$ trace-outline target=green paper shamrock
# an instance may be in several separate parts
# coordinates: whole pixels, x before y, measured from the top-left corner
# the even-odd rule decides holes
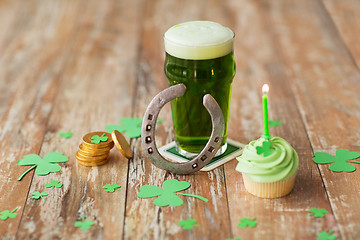
[[[337,235],[335,235],[331,234],[335,231],[332,229],[330,229],[329,232],[323,231],[325,232],[321,232],[317,234],[317,240],[335,240],[337,237]]]
[[[315,152],[314,155],[313,161],[318,164],[321,164],[334,163],[329,166],[329,170],[336,172],[352,172],[356,170],[356,168],[349,163],[360,163],[355,161],[349,161],[360,157],[360,153],[358,152],[350,152],[349,150],[343,149],[339,149],[337,150],[336,151],[336,157],[324,152]]]
[[[230,238],[225,239],[228,240],[244,240],[241,238],[236,238],[232,239]]]
[[[47,188],[51,188],[51,190],[53,190],[55,186],[57,188],[63,187],[61,186],[63,185],[60,181],[56,180],[51,180],[51,182],[47,184],[45,184],[46,189]]]
[[[122,133],[122,132],[126,132],[126,136],[129,138],[136,138],[141,136],[141,127],[142,119],[140,118],[121,118],[120,121],[121,125],[106,125],[105,127],[107,131],[111,133],[112,131],[117,130]]]
[[[183,227],[183,229],[193,229],[194,226],[200,226],[199,224],[195,224],[197,220],[193,219],[188,219],[186,220],[180,220],[178,223],[178,225]]]
[[[147,185],[141,186],[139,190],[138,197],[143,198],[159,197],[153,201],[154,205],[161,206],[179,206],[183,204],[183,200],[176,195],[181,195],[193,197],[200,199],[206,202],[209,201],[205,198],[197,195],[182,193],[178,193],[178,191],[183,191],[191,186],[189,182],[183,181],[179,181],[175,179],[169,179],[163,182],[162,189],[156,186],[152,185]]]
[[[43,197],[48,195],[48,193],[46,192],[41,192],[41,193],[38,191],[36,191],[31,194],[33,195],[32,197],[33,199],[37,199],[41,198],[45,203],[45,199]]]
[[[279,119],[275,120],[269,120],[269,126],[272,127],[281,126],[282,124],[281,120],[280,122]]]
[[[141,136],[141,129],[142,119],[140,118],[121,118],[120,121],[121,125],[114,124],[106,125],[105,128],[107,132],[111,133],[115,130],[117,130],[122,133],[126,131],[125,135],[129,138],[136,138]],[[159,123],[163,122],[164,119],[160,119],[155,123]]]
[[[325,214],[329,212],[327,210],[323,208],[319,209],[316,208],[312,208],[308,211],[311,212],[307,215],[310,215],[311,217],[311,215],[318,218],[323,217],[324,217]]]
[[[239,220],[241,221],[238,224],[238,226],[242,228],[251,227],[253,228],[254,227],[257,225],[256,218],[255,216],[253,219],[250,219],[246,217]]]
[[[104,132],[101,136],[95,135],[91,137],[92,141],[90,142],[97,144],[99,144],[101,142],[106,142],[108,139],[107,135],[106,137]]]
[[[114,192],[116,190],[121,191],[119,188],[122,186],[115,184],[109,185],[111,184],[107,184],[102,187],[102,188],[107,190],[104,191],[109,192]]]
[[[73,132],[69,131],[65,132],[60,132],[59,135],[61,137],[63,137],[67,139],[71,138],[73,136]]]
[[[14,212],[18,209],[16,208],[10,212],[11,211],[7,210],[0,212],[0,218],[1,220],[5,220],[9,218],[15,218],[17,215],[18,214]]]
[[[68,161],[68,157],[58,152],[50,152],[43,158],[36,154],[30,154],[25,156],[24,158],[17,161],[17,164],[21,166],[34,165],[34,166],[29,169],[20,176],[17,180],[20,181],[23,177],[26,174],[31,170],[36,167],[35,173],[39,175],[46,175],[50,173],[53,173],[58,172],[61,170],[61,166],[53,163],[59,163]]]
[[[264,156],[265,157],[270,156],[274,150],[271,148],[272,144],[270,141],[264,141],[262,144],[262,146],[257,146],[256,149],[256,153],[259,155],[263,154]]]
[[[90,220],[86,221],[83,220],[85,220],[83,215],[82,220],[83,221],[76,221],[74,225],[76,227],[80,227],[81,230],[86,230],[91,228],[91,227],[94,223],[94,222]]]

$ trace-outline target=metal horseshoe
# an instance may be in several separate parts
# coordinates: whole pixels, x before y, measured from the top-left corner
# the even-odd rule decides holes
[[[188,174],[193,173],[199,170],[209,163],[220,147],[222,142],[225,128],[225,123],[222,111],[215,99],[209,94],[204,95],[203,100],[203,105],[207,110],[211,117],[212,125],[212,132],[208,141],[203,150],[195,158],[188,162],[184,163],[178,163],[169,161],[162,156],[160,154],[156,146],[155,139],[155,127],[159,112],[165,104],[174,99],[183,96],[186,90],[186,86],[183,84],[177,84],[162,91],[153,98],[146,111],[142,123],[142,130],[141,134],[143,151],[149,160],[157,167],[178,174]]]

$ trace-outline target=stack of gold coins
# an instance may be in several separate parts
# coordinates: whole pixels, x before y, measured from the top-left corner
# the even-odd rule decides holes
[[[114,147],[114,143],[112,137],[109,133],[103,132],[92,132],[85,135],[81,144],[80,144],[78,152],[75,154],[79,164],[86,166],[99,166],[104,164],[108,162],[110,153],[110,150]]]

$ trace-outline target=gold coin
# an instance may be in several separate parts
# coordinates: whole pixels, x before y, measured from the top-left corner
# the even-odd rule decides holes
[[[105,156],[101,159],[92,160],[86,159],[80,156],[76,155],[76,158],[78,161],[90,163],[95,163],[102,162],[108,158],[109,158],[109,155]]]
[[[90,162],[84,161],[77,159],[78,162],[84,165],[84,164],[88,164],[93,165],[101,164],[105,161],[106,162],[108,158],[105,159],[101,161],[95,162]]]
[[[108,162],[109,160],[109,158],[107,158],[107,159],[101,162],[93,163],[84,162],[79,160],[78,159],[78,163],[84,166],[88,166],[90,167],[95,166],[99,166],[104,164]]]
[[[90,149],[90,150],[85,147],[81,145],[79,146],[78,153],[79,151],[82,155],[89,156],[97,156],[102,155],[108,153],[109,153],[110,149],[101,150],[101,149],[96,150]]]
[[[103,153],[108,152],[112,149],[110,148],[91,148],[86,146],[82,144],[79,145],[79,149],[80,149],[85,152],[92,153]]]
[[[114,146],[114,142],[109,143],[111,144],[106,145],[98,146],[98,144],[92,143],[90,144],[83,141],[82,143],[84,147],[85,147],[92,150],[103,149],[107,149],[111,150]]]
[[[114,142],[117,147],[123,155],[127,158],[131,158],[133,155],[133,153],[129,144],[125,138],[119,131],[115,130],[114,130],[111,135]]]
[[[89,162],[78,160],[77,159],[78,163],[80,163],[81,165],[88,166],[98,166],[103,164],[109,161],[107,160],[109,159],[106,159],[100,162]]]
[[[95,152],[87,152],[80,149],[78,151],[79,155],[83,156],[84,157],[96,157],[101,156],[107,154],[107,152],[93,153]]]
[[[112,138],[110,134],[106,132],[93,132],[86,134],[83,138],[83,145],[84,145],[91,148],[107,148],[113,144],[113,142]],[[107,139],[106,141],[97,143],[92,142],[92,137],[96,135],[100,137],[104,135]]]
[[[77,153],[78,156],[86,160],[90,160],[88,161],[92,160],[96,161],[97,159],[101,159],[109,155],[109,152],[104,153],[95,155],[96,156],[91,156],[90,154],[90,156],[87,154],[82,153],[80,149],[79,149]]]
[[[98,162],[102,161],[108,157],[109,155],[109,153],[104,155],[95,157],[91,157],[83,156],[77,152],[76,157],[79,160],[89,162]]]
[[[77,154],[76,159],[84,162],[94,163],[99,162],[105,161],[104,160],[109,156],[105,156],[102,158],[96,159],[92,159],[84,158],[78,155]]]

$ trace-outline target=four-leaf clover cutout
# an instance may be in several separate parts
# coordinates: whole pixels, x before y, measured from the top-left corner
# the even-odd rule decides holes
[[[0,212],[0,218],[1,220],[5,220],[9,218],[15,218],[17,215],[18,214],[14,212],[18,209],[16,208],[10,212],[11,211],[7,210]]]
[[[94,222],[90,220],[86,221],[85,222],[85,218],[83,215],[82,220],[83,221],[76,221],[74,225],[76,227],[80,227],[81,230],[86,230],[91,228],[91,227],[94,223]]]
[[[336,157],[333,156],[325,152],[315,152],[314,155],[313,161],[318,164],[325,164],[332,163],[329,167],[330,170],[336,172],[352,172],[356,170],[356,168],[352,165],[349,163],[360,163],[360,162],[354,161],[350,161],[352,160],[360,157],[360,153],[358,152],[350,152],[349,150],[343,149],[340,149],[336,150]]]
[[[280,122],[279,119],[275,120],[269,120],[269,126],[272,127],[281,126],[282,124],[281,120]]]
[[[121,133],[125,132],[125,135],[129,138],[136,138],[141,136],[141,127],[142,119],[140,118],[121,118],[120,121],[121,125],[113,124],[106,125],[105,128],[107,132],[111,133],[115,130],[119,131]],[[155,123],[159,123],[163,122],[164,119],[160,119]]]
[[[272,147],[272,143],[269,141],[263,141],[262,144],[262,146],[257,146],[256,149],[256,153],[259,155],[263,154],[264,157],[270,156],[274,150],[274,149],[270,148]]]
[[[154,205],[161,206],[179,206],[183,204],[183,200],[176,195],[181,195],[193,197],[200,199],[206,202],[209,201],[205,198],[197,195],[182,193],[178,193],[179,191],[183,191],[191,186],[189,182],[183,181],[179,181],[175,179],[169,179],[163,182],[163,189],[153,185],[145,185],[141,186],[139,190],[138,197],[143,198],[159,197],[153,201]]]
[[[239,220],[241,221],[238,224],[238,226],[242,228],[251,227],[255,227],[257,225],[256,218],[257,217],[255,217],[251,219],[250,219],[246,217],[243,218]]]
[[[312,208],[308,211],[311,212],[307,215],[311,215],[317,218],[324,217],[325,214],[329,212],[327,210],[323,208],[319,209],[315,208]]]
[[[121,118],[120,121],[121,125],[105,125],[106,131],[111,133],[112,131],[117,130],[122,133],[125,132],[126,136],[129,138],[136,138],[141,136],[141,127],[142,119],[140,118]]]
[[[39,199],[41,198],[45,203],[45,199],[43,197],[48,195],[48,193],[46,192],[41,192],[41,193],[38,191],[36,191],[31,194],[33,195],[32,198],[35,199]]]
[[[114,192],[115,190],[122,191],[119,189],[121,186],[117,184],[111,184],[113,185],[107,184],[102,187],[102,188],[107,190],[104,191],[109,192]]]
[[[64,138],[67,139],[71,138],[73,136],[73,132],[69,131],[65,132],[61,132],[60,131],[59,136]]]
[[[201,226],[198,224],[196,224],[196,221],[198,220],[194,219],[188,219],[186,220],[180,220],[178,223],[178,225],[183,227],[183,229],[193,229],[195,225],[196,226]]]
[[[107,135],[106,137],[104,132],[101,136],[97,135],[95,135],[91,137],[92,141],[90,142],[97,144],[99,144],[101,142],[106,142],[108,139]]]
[[[330,229],[329,232],[324,231],[317,234],[317,240],[335,240],[337,237],[337,235],[333,234],[334,230],[332,229]]]
[[[68,157],[67,157],[59,152],[51,152],[47,154],[42,158],[36,154],[30,154],[25,156],[24,158],[17,161],[17,164],[21,166],[34,165],[34,166],[29,169],[22,174],[18,179],[19,182],[22,179],[24,175],[36,167],[35,173],[39,175],[46,175],[50,173],[58,172],[61,170],[61,166],[53,163],[59,163],[68,161]]]
[[[59,182],[61,181],[55,180],[51,180],[51,182],[46,184],[45,185],[46,188],[51,188],[52,191],[54,188],[54,187],[59,188],[61,188],[63,184],[64,183]]]

